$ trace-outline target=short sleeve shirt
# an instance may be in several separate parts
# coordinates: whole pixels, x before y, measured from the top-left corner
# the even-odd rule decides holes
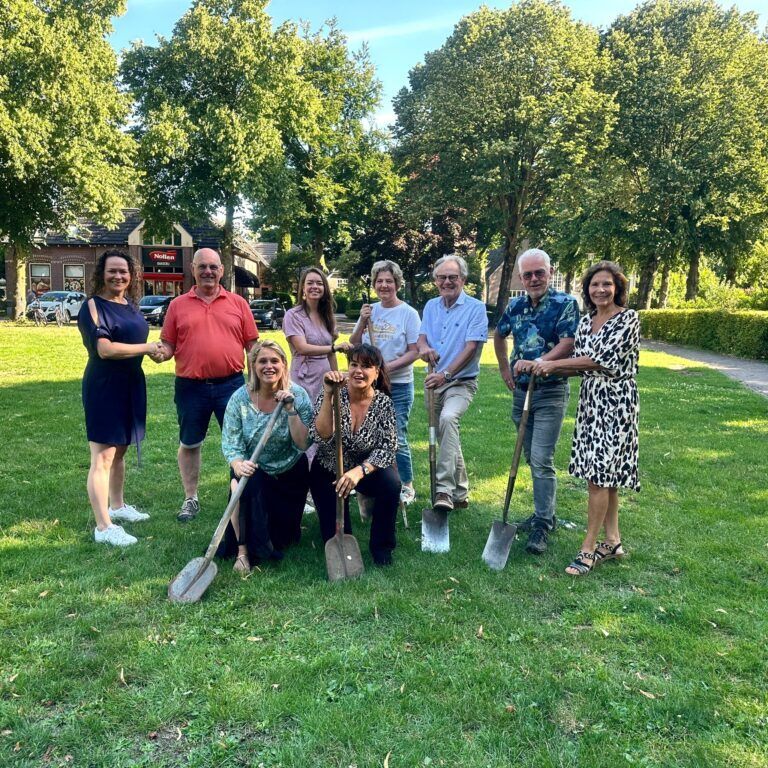
[[[420,325],[420,319],[417,311],[405,302],[390,308],[383,307],[381,303],[377,302],[372,307],[371,321],[373,328],[376,345],[381,352],[385,363],[398,358],[406,353],[409,344],[415,344],[418,340]],[[409,383],[414,380],[412,364],[390,373],[390,382],[395,383]],[[366,328],[362,336],[364,343],[370,343],[369,335]]]
[[[177,376],[192,379],[222,378],[244,371],[244,351],[249,344],[258,338],[258,332],[248,303],[241,297],[221,288],[218,296],[210,304],[198,297],[194,288],[170,302],[160,338],[173,345]]]
[[[580,319],[578,304],[574,296],[549,288],[535,308],[527,295],[511,299],[496,328],[496,333],[505,338],[511,334],[513,338],[513,349],[510,356],[511,367],[518,359],[533,360],[549,351],[565,338],[574,338]],[[526,384],[528,380],[527,374],[519,377],[519,383]]]
[[[440,356],[437,368],[438,373],[450,368],[454,379],[473,378],[479,375],[479,361],[488,332],[488,323],[485,305],[462,291],[457,300],[451,307],[447,307],[441,297],[431,299],[425,306],[420,331],[425,336],[430,347],[436,350]],[[460,354],[469,340],[479,342],[474,356],[460,371],[451,369],[451,364]]]

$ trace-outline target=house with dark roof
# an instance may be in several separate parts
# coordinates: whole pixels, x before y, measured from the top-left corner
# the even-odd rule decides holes
[[[111,230],[84,217],[65,232],[46,232],[38,235],[26,265],[27,284],[24,293],[31,288],[39,295],[48,290],[87,291],[97,259],[106,249],[115,248],[127,251],[140,266],[143,294],[176,295],[190,289],[193,283],[191,264],[193,253],[204,246],[220,250],[223,231],[211,222],[195,225],[185,222],[175,223],[169,232],[154,237],[145,227],[139,208],[123,209],[124,220]],[[277,246],[273,243],[256,243],[239,234],[234,242],[235,280],[237,292],[249,299],[260,296],[262,277],[268,263],[267,253],[273,256]],[[7,296],[14,296],[16,271],[12,256],[6,255]]]

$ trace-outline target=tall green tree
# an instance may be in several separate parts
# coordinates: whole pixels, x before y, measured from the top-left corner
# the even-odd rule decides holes
[[[132,178],[134,143],[123,130],[130,104],[116,88],[116,57],[106,38],[111,30],[111,18],[123,12],[124,2],[117,0],[0,0],[0,200],[0,239],[7,239],[16,267],[13,313],[19,317],[25,308],[25,265],[36,234],[51,229],[64,229],[80,216],[88,215],[108,226],[121,220],[122,193]]]
[[[485,240],[494,229],[502,238],[505,256],[496,312],[501,314],[507,302],[516,254],[532,218],[547,200],[556,197],[596,160],[606,144],[612,110],[610,97],[596,88],[595,81],[601,67],[597,31],[573,20],[564,5],[546,0],[525,0],[504,10],[482,9],[462,19],[441,49],[427,55],[424,64],[410,71],[410,84],[396,99],[398,152],[404,170],[426,205],[437,211],[451,205],[465,208],[484,224]]]
[[[757,16],[719,7],[713,0],[655,0],[616,20],[605,36],[605,48],[612,62],[604,87],[615,96],[619,109],[610,151],[625,187],[613,218],[622,225],[615,233],[635,253],[640,271],[639,305],[649,307],[656,270],[682,261],[688,266],[687,299],[696,298],[701,259],[705,253],[722,261],[737,260],[762,229],[768,207],[768,45],[756,32]]]
[[[266,198],[256,219],[278,225],[283,252],[292,240],[313,251],[316,263],[324,264],[326,256],[338,256],[373,211],[391,202],[400,185],[382,134],[370,126],[373,113],[379,102],[380,86],[366,48],[353,52],[349,50],[346,38],[333,21],[314,33],[305,28],[302,40],[304,51],[300,76],[319,93],[321,106],[314,114],[314,129],[310,137],[302,136],[294,123],[288,122],[282,126],[283,155],[277,158],[270,172]]]
[[[170,39],[160,38],[155,46],[137,45],[125,55],[122,73],[136,100],[142,176],[141,189],[150,226],[162,227],[179,218],[202,218],[223,210],[225,218],[222,258],[225,269],[225,283],[231,288],[234,280],[232,246],[236,210],[265,199],[268,174],[283,154],[282,133],[288,124],[299,142],[309,141],[316,129],[316,115],[321,110],[320,93],[301,74],[305,48],[294,24],[284,24],[273,31],[265,0],[197,0],[177,23]]]

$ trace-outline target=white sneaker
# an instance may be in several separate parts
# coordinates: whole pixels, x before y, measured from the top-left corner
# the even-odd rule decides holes
[[[123,506],[117,509],[108,508],[109,517],[113,520],[119,520],[129,522],[136,522],[149,519],[150,515],[139,511],[131,505],[124,504]]]
[[[112,525],[102,531],[96,528],[94,532],[94,538],[97,543],[104,543],[116,546],[125,547],[137,543],[137,539],[126,532],[121,526]]]
[[[413,503],[416,497],[415,489],[411,486],[403,485],[401,489],[400,498],[401,502],[407,505]]]

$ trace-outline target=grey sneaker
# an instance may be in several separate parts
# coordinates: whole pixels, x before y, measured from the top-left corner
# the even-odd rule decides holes
[[[532,554],[541,555],[547,550],[548,532],[544,526],[537,525],[530,532],[526,545],[526,551]]]
[[[137,522],[149,519],[149,514],[141,512],[131,505],[124,504],[122,507],[115,509],[109,508],[108,512],[111,519],[129,522]]]
[[[177,516],[177,520],[181,522],[187,522],[192,520],[196,517],[200,510],[199,499],[188,497],[183,502],[180,513]]]
[[[535,513],[530,515],[530,516],[522,520],[516,522],[518,531],[525,532],[529,532],[533,530],[536,519]],[[552,526],[550,530],[554,530],[557,526],[557,517],[554,515]]]
[[[137,543],[137,539],[126,532],[121,526],[112,525],[101,531],[97,527],[94,532],[94,540],[98,543],[103,543],[121,547],[126,547],[131,545]]]

